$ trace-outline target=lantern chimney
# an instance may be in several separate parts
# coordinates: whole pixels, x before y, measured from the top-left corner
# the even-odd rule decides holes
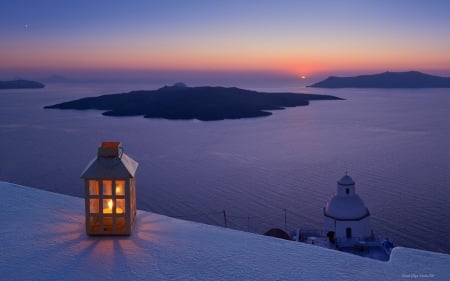
[[[102,142],[101,146],[98,149],[98,156],[101,157],[107,158],[112,157],[110,158],[119,157],[120,152],[121,148],[120,146],[120,142]]]

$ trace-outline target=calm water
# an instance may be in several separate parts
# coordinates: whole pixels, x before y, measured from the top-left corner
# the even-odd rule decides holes
[[[337,180],[347,171],[355,179],[357,191],[365,201],[372,215],[372,227],[377,234],[386,234],[398,244],[410,247],[450,253],[450,226],[448,217],[450,213],[450,89],[414,90],[324,90],[279,86],[262,87],[247,85],[246,88],[321,93],[334,95],[347,99],[343,101],[316,101],[309,106],[277,111],[271,117],[215,122],[152,120],[139,117],[104,117],[97,111],[43,110],[43,106],[80,97],[142,89],[154,89],[163,85],[139,84],[95,84],[75,85],[51,84],[40,90],[9,90],[0,92],[0,143],[2,151],[0,166],[0,180],[7,181],[76,196],[83,197],[83,185],[79,176],[87,163],[94,157],[99,143],[104,140],[120,140],[128,154],[140,163],[137,175],[138,208],[202,222],[220,225],[224,223],[222,210],[226,210],[229,225],[234,228],[261,233],[273,227],[284,228],[284,207],[287,211],[287,223],[290,230],[301,227],[321,228],[325,203],[335,193]]]

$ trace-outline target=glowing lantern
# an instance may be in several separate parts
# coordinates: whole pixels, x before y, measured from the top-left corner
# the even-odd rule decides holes
[[[130,235],[134,226],[136,213],[136,197],[134,176],[138,166],[138,163],[124,153],[122,148],[119,142],[103,142],[99,148],[97,157],[90,162],[80,177],[84,179],[85,189],[85,203],[86,225],[86,231],[88,235]]]

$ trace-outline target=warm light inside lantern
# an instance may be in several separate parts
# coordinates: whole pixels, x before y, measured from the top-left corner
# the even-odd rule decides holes
[[[124,187],[125,185],[125,181],[123,180],[116,180],[115,183],[115,194],[118,195],[125,195],[125,194],[124,190],[125,191]]]
[[[113,204],[112,200],[109,200],[107,204],[109,209],[112,209],[113,205]]]
[[[124,204],[123,199],[119,199],[116,201],[119,201],[117,206],[115,206],[115,202],[111,199],[107,200],[107,202],[105,198],[103,205],[104,204],[103,206],[108,206],[103,209],[103,214],[112,214],[114,209],[116,214],[122,214],[124,213],[123,204]]]

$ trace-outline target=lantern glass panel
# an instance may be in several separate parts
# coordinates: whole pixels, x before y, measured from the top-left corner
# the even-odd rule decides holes
[[[89,180],[89,191],[90,195],[99,195],[99,184],[97,180]]]
[[[117,203],[116,206],[116,212],[117,214],[121,214],[125,213],[125,199],[117,199],[116,202]]]
[[[104,180],[102,181],[103,189],[103,195],[112,195],[112,180]]]
[[[90,199],[90,213],[99,213],[99,200],[97,199]]]
[[[114,207],[114,203],[112,199],[103,199],[103,214],[112,214],[112,211]]]
[[[117,180],[115,181],[116,187],[115,189],[116,195],[125,195],[125,181],[123,180]]]

